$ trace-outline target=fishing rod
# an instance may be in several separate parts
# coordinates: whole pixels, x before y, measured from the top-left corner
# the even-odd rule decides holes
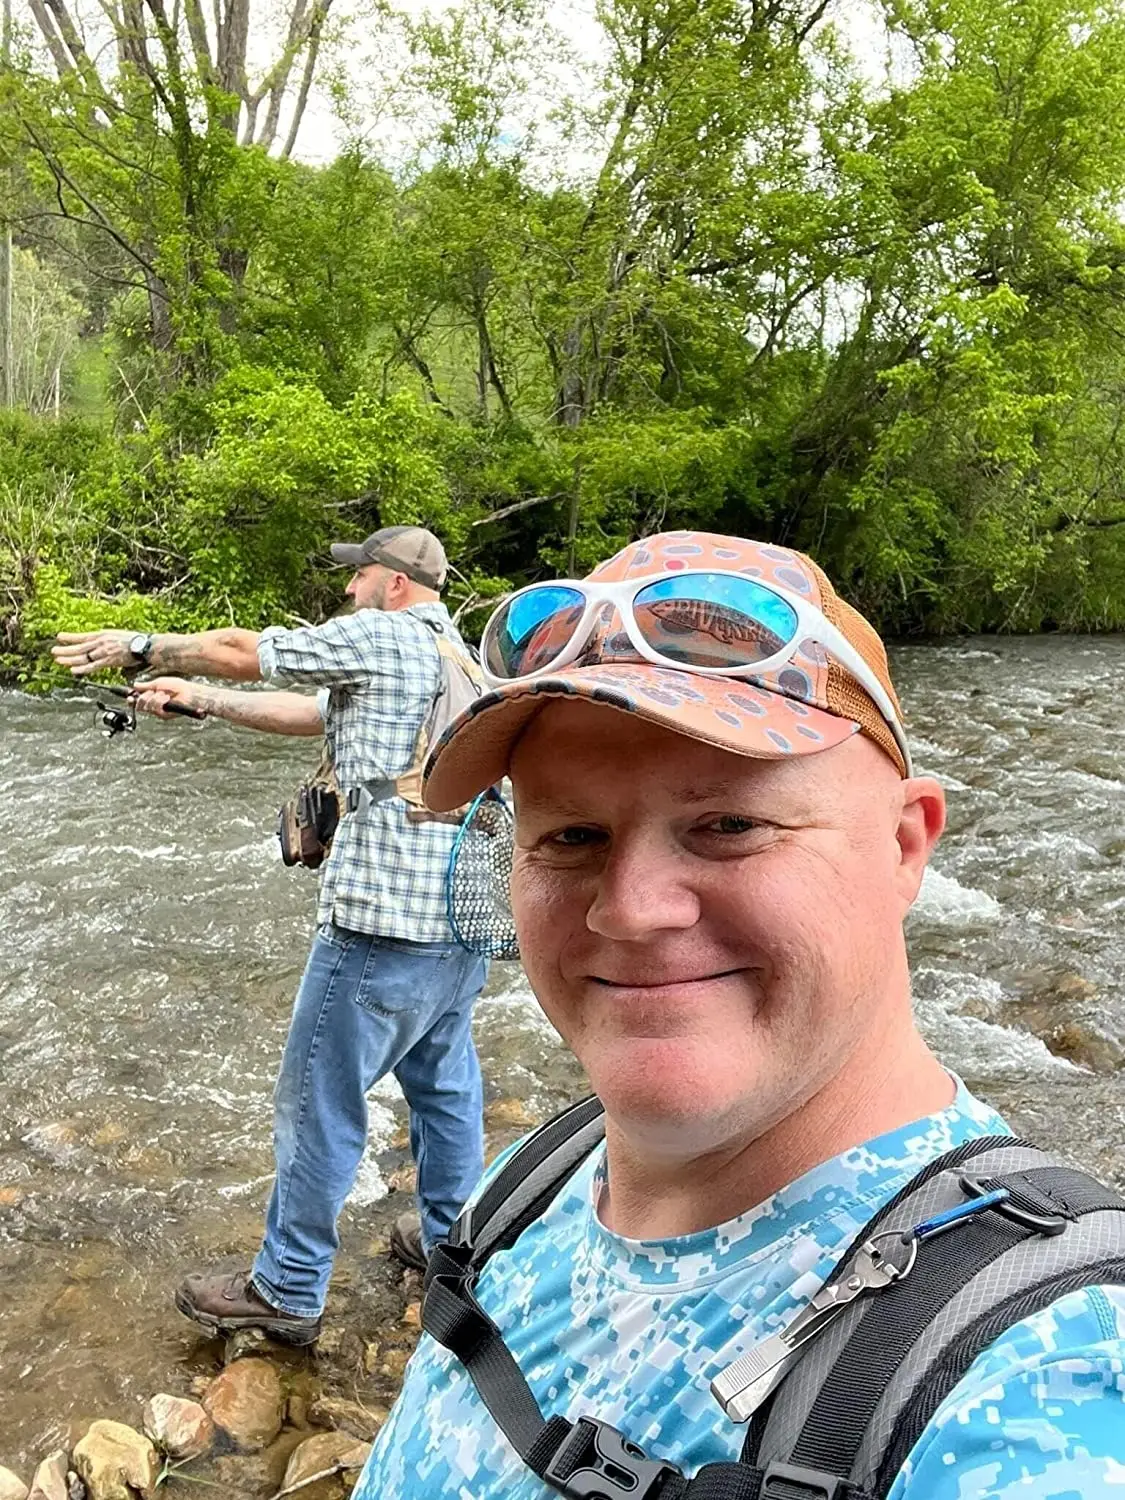
[[[127,707],[117,707],[104,703],[99,698],[95,700],[99,711],[95,716],[94,722],[107,739],[111,740],[121,733],[134,733],[137,725],[136,706],[137,690],[114,685],[84,683],[83,687],[92,692],[109,694],[125,701]],[[176,702],[169,702],[163,706],[163,713],[199,720],[206,718],[206,714],[198,710]]]

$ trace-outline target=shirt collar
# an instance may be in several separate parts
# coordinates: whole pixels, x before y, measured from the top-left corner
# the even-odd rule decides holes
[[[726,1274],[733,1265],[786,1254],[815,1264],[827,1252],[841,1250],[883,1204],[930,1162],[968,1140],[984,1135],[1011,1135],[1010,1128],[996,1112],[973,1095],[955,1074],[956,1097],[946,1108],[885,1133],[816,1166],[760,1204],[714,1228],[663,1240],[630,1240],[608,1231],[597,1217],[596,1207],[605,1179],[604,1147],[598,1155],[589,1181],[592,1252],[615,1276],[637,1284],[682,1287],[701,1284]]]

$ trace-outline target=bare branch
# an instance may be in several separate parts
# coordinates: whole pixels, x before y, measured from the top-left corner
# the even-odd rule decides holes
[[[41,0],[29,0],[30,9],[42,35],[50,51],[60,78],[64,78],[77,71],[61,40],[53,20]]]
[[[424,383],[427,399],[446,415],[452,417],[452,411],[438,393],[432,372],[427,362],[417,349],[414,336],[401,328],[396,324],[391,324],[402,352],[421,377]]]
[[[67,46],[77,69],[85,75],[88,70],[93,72],[93,65],[63,0],[45,0],[55,19],[59,32]]]
[[[480,527],[521,512],[544,503],[549,503],[564,498],[563,494],[553,494],[529,497],[494,511],[470,523],[470,529]]]
[[[214,85],[214,63],[205,21],[199,0],[184,0],[184,14],[196,64],[200,77],[205,85]]]
[[[281,154],[284,159],[288,159],[294,147],[306,107],[319,53],[323,21],[327,13],[327,3],[318,9],[318,15],[311,30],[302,78],[288,134]]]
[[[112,274],[84,257],[66,241],[39,229],[31,231],[36,242],[51,245],[55,250],[81,268],[91,279],[128,290],[147,289],[144,279],[130,279]],[[25,225],[44,220],[88,224],[88,220],[80,220],[69,214],[44,210],[33,214],[22,215],[14,222]]]
[[[285,47],[277,61],[251,96],[256,103],[268,94],[269,98],[266,118],[257,142],[268,150],[276,138],[281,108],[295,61],[307,44],[314,53],[319,49],[320,34],[332,0],[318,0],[309,13],[306,0],[294,0]],[[302,115],[307,101],[307,90],[302,80],[303,101],[299,101]],[[312,76],[306,59],[305,75],[311,86]]]

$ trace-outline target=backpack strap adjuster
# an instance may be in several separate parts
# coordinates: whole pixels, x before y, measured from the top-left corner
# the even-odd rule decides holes
[[[581,1416],[567,1437],[542,1471],[542,1479],[571,1500],[659,1500],[669,1480],[678,1482],[672,1493],[678,1493],[684,1482],[682,1471],[670,1464],[649,1458],[617,1429],[597,1419]]]
[[[772,1463],[763,1472],[759,1500],[849,1500],[857,1494],[856,1487],[839,1475],[783,1463]]]
[[[970,1173],[961,1173],[958,1184],[969,1197],[979,1197],[991,1192],[998,1186],[1010,1188],[1007,1199],[994,1205],[992,1210],[1013,1222],[1040,1234],[1052,1237],[1061,1233],[1067,1228],[1068,1220],[1061,1212],[1050,1212],[1051,1200],[1041,1194],[1043,1212],[1037,1211],[1041,1204],[1035,1200],[1035,1208],[1029,1207],[1029,1189],[1025,1187],[1013,1190],[1005,1177],[986,1178]]]

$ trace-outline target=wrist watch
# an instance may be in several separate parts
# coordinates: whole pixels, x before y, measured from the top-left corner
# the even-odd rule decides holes
[[[153,634],[141,633],[133,636],[129,641],[128,647],[132,657],[143,665],[149,666],[155,638]]]

